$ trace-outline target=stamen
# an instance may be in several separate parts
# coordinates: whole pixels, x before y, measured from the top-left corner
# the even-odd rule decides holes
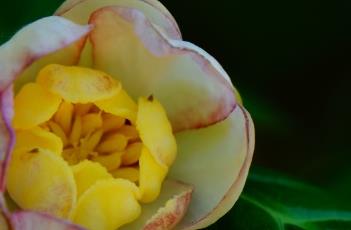
[[[107,132],[118,129],[124,125],[125,121],[125,119],[121,117],[115,116],[108,114],[103,114],[103,128],[104,132]]]
[[[87,104],[75,104],[75,115],[80,116],[87,114],[92,107],[94,105],[90,103]]]
[[[80,148],[77,149],[80,150],[76,153],[78,157],[78,160],[81,161],[87,159],[91,152],[91,151],[88,150],[84,148],[83,149],[81,145]]]
[[[142,146],[143,146],[141,142],[137,142],[129,145],[126,149],[125,154],[123,154],[122,159],[122,165],[131,165],[137,163],[139,159],[141,154]]]
[[[63,159],[67,161],[69,165],[74,165],[78,163],[79,161],[77,154],[77,150],[74,148],[68,148],[64,150],[63,149],[62,155]]]
[[[61,127],[56,123],[52,121],[50,121],[49,120],[48,125],[53,133],[57,135],[61,140],[63,144],[63,146],[66,146],[68,143],[68,141],[65,133]]]
[[[120,166],[121,162],[121,157],[123,153],[124,152],[116,152],[109,155],[100,155],[96,157],[93,157],[92,160],[98,162],[105,167],[108,171],[116,169]]]
[[[92,135],[82,140],[81,147],[82,148],[87,152],[94,152],[92,151],[96,148],[100,141],[102,137],[103,133],[102,129],[95,131]]]
[[[82,136],[86,136],[87,134],[91,133],[97,129],[102,127],[103,123],[103,121],[100,113],[89,113],[85,115],[83,115],[81,120],[82,122]]]
[[[134,141],[139,139],[139,135],[138,132],[134,126],[128,125],[123,125],[122,127],[118,129],[117,133],[121,134],[128,138],[129,141]]]
[[[80,116],[76,116],[75,119],[70,136],[69,138],[72,145],[76,147],[78,144],[81,136],[81,132],[82,126],[81,118]]]
[[[63,131],[67,134],[69,134],[71,128],[71,124],[73,113],[74,108],[72,104],[68,102],[64,101],[63,101],[60,106],[54,117],[54,121],[62,127]]]
[[[112,134],[114,135],[110,135],[103,141],[97,146],[96,150],[101,153],[108,153],[117,151],[121,151],[125,149],[127,145],[128,141],[126,137],[124,135],[120,134]]]

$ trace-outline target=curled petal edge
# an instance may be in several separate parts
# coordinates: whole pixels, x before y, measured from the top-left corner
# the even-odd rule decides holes
[[[239,174],[236,180],[228,190],[226,194],[214,209],[210,211],[207,215],[193,223],[184,225],[180,228],[175,229],[192,230],[201,229],[206,227],[214,223],[230,210],[234,205],[238,199],[244,187],[249,171],[253,156],[255,143],[254,128],[252,119],[250,115],[241,105],[236,108],[241,110],[244,116],[245,120],[246,139],[247,149],[246,156],[243,164],[239,172]]]
[[[182,38],[181,32],[177,23],[174,18],[168,10],[162,4],[162,3],[157,0],[129,0],[131,5],[136,5],[140,6],[137,8],[141,9],[145,7],[150,7],[159,12],[162,16],[163,24],[158,21],[153,21],[154,24],[160,25],[162,29],[166,32],[168,36],[174,39],[181,40]],[[76,7],[85,7],[84,4],[90,5],[88,4],[94,5],[94,0],[67,0],[56,10],[55,15],[65,16],[70,11]],[[92,12],[106,6],[126,6],[129,4],[122,1],[116,0],[112,1],[106,0],[99,0],[96,8],[88,13],[94,13]]]
[[[110,40],[112,36],[121,36],[108,31],[113,31],[112,27],[117,25],[122,20],[131,25],[134,35],[122,35],[125,36],[136,36],[145,49],[135,51],[135,53],[142,56],[130,58],[131,60],[145,58],[149,51],[154,58],[150,62],[156,62],[162,58],[167,61],[165,70],[153,73],[149,73],[148,77],[134,73],[133,76],[137,76],[133,81],[139,81],[141,85],[145,85],[141,92],[131,82],[131,76],[122,76],[121,81],[131,95],[135,97],[142,96],[138,94],[154,94],[164,106],[171,122],[174,131],[177,132],[188,129],[195,129],[205,127],[214,124],[227,118],[235,108],[237,104],[236,101],[235,90],[228,76],[218,62],[203,50],[188,42],[170,39],[165,35],[156,27],[138,10],[130,8],[110,6],[102,8],[94,12],[91,17],[89,22],[95,26],[90,37],[93,48],[93,61],[95,66],[113,75],[117,75],[122,71],[131,71],[126,69],[122,70],[117,68],[127,68],[124,66],[116,67],[113,60],[119,60],[123,51],[117,48],[123,43],[115,43],[115,47],[108,47],[111,41],[105,40],[108,35]],[[176,87],[187,87],[181,90],[185,93],[177,93],[173,92]],[[176,74],[175,69],[183,72]],[[172,95],[178,95],[177,101]],[[106,44],[100,44],[103,39]],[[180,101],[184,102],[181,104],[177,103]],[[143,66],[140,68],[147,68]]]
[[[67,46],[87,35],[91,29],[91,25],[82,26],[75,24],[72,22],[61,17],[55,16],[51,16],[49,17],[43,18],[32,23],[23,28],[18,32],[7,42],[0,47],[0,71],[1,75],[0,82],[0,92],[4,91],[15,79],[19,75],[24,71],[24,69],[40,58],[44,56]]]

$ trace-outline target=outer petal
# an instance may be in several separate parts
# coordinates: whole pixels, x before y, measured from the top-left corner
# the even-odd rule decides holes
[[[251,161],[253,152],[254,137],[254,133],[252,121],[248,113],[242,108],[238,106],[233,112],[225,121],[204,129],[188,131],[183,133],[180,133],[176,136],[179,150],[177,158],[169,173],[169,177],[178,179],[187,183],[194,185],[195,189],[188,211],[184,219],[179,225],[179,229],[198,229],[203,228],[216,221],[222,216],[232,207],[239,196],[244,185]]]
[[[0,229],[3,230],[10,230],[10,227],[8,221],[7,214],[5,214],[5,210],[0,210]]]
[[[236,105],[234,91],[229,79],[217,62],[211,57],[198,47],[182,41],[168,39],[150,23],[142,13],[135,9],[115,7],[106,7],[95,12],[92,16],[90,22],[95,25],[91,35],[91,41],[93,45],[93,56],[94,66],[110,74],[120,80],[124,88],[134,97],[153,95],[158,98],[166,110],[169,118],[175,131],[192,128],[204,127],[224,119],[229,115]]]
[[[100,8],[107,6],[116,6],[129,7],[137,9],[142,11],[151,21],[154,24],[167,34],[168,37],[175,39],[181,39],[180,31],[176,22],[173,17],[163,5],[159,2],[155,0],[145,0],[147,1],[139,0],[66,0],[55,13],[57,15],[61,15],[71,20],[80,24],[86,24],[89,18],[91,13]]]
[[[72,43],[78,40],[88,33],[90,30],[90,26],[79,26],[65,19],[55,16],[43,18],[23,28],[9,41],[0,47],[0,92],[10,85],[13,80],[29,65],[39,58],[45,55],[67,46]]]
[[[12,86],[10,86],[0,94],[0,112],[1,110],[0,117],[0,193],[4,192],[5,188],[5,174],[12,150],[14,146],[15,142],[15,134],[13,128],[11,127],[11,123],[13,115],[13,93]],[[0,207],[2,206],[0,203]]]
[[[84,228],[79,226],[60,219],[58,219],[48,215],[35,212],[29,212],[21,211],[23,212],[18,212],[11,215],[11,223],[14,230],[49,230],[47,229],[54,230],[84,230]]]
[[[186,212],[191,199],[191,195],[193,191],[193,187],[189,185],[176,181],[170,180],[166,180],[162,186],[162,190],[159,197],[153,202],[142,206],[142,212],[140,217],[135,221],[127,225],[122,227],[121,230],[137,230],[144,229],[151,230],[162,229],[160,230],[168,229],[172,229],[182,218]]]

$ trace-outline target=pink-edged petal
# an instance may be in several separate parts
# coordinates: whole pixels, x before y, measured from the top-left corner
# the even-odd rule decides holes
[[[241,107],[237,106],[230,116],[225,120],[215,125],[203,129],[186,131],[176,135],[178,146],[178,153],[177,158],[169,173],[169,177],[178,179],[194,186],[194,190],[193,197],[186,215],[178,227],[180,229],[198,229],[203,228],[215,222],[229,210],[234,204],[238,198],[243,188],[252,158],[254,142],[254,129],[252,121],[249,114]]]
[[[13,80],[27,67],[36,60],[43,56],[65,47],[85,36],[90,30],[90,26],[79,26],[61,17],[53,16],[41,19],[30,24],[23,28],[18,32],[7,42],[0,47],[0,92],[10,85]]]
[[[181,32],[177,23],[175,19],[171,13],[168,10],[160,1],[156,0],[141,0],[151,5],[158,10],[164,14],[170,21],[174,26],[174,27],[178,32],[181,39]]]
[[[138,219],[131,223],[122,227],[120,230],[141,230],[139,229],[148,230],[159,230],[172,229],[183,217],[186,212],[191,199],[193,188],[191,185],[185,184],[179,181],[171,180],[167,180],[163,183],[161,192],[159,197],[154,201],[148,204],[144,204],[142,207],[142,211],[141,215]]]
[[[228,77],[215,59],[196,46],[189,43],[177,40],[170,40],[154,27],[141,12],[135,9],[116,7],[106,7],[94,12],[89,23],[95,25],[90,37],[93,47],[93,57],[94,67],[103,70],[121,81],[122,85],[131,96],[135,98],[142,96],[154,95],[164,107],[175,131],[187,129],[204,127],[213,124],[226,118],[236,106],[234,90]]]
[[[172,229],[181,221],[184,216],[186,212],[191,199],[191,190],[188,190],[168,200],[166,204],[158,210],[156,214],[150,218],[144,226],[142,230],[159,230]]]
[[[91,14],[95,11],[103,7],[110,6],[117,6],[134,8],[139,10],[143,12],[155,26],[159,27],[169,37],[173,39],[181,39],[180,31],[177,24],[172,16],[161,3],[155,1],[131,0],[68,0],[63,3],[55,13],[56,15],[60,15],[80,24],[86,24],[88,21]]]
[[[1,209],[3,209],[4,208],[0,208],[0,229],[3,230],[10,230],[9,221],[8,223],[7,212],[5,215],[5,211]]]
[[[0,193],[3,193],[5,189],[5,176],[7,167],[10,159],[10,155],[13,149],[15,142],[15,134],[11,124],[14,112],[13,107],[13,90],[12,84],[0,94],[0,152]]]
[[[84,230],[84,228],[77,225],[71,223],[67,221],[50,216],[49,215],[36,212],[32,212],[22,211],[21,212],[17,212],[11,215],[10,219],[11,223],[12,226],[14,230],[70,230]]]

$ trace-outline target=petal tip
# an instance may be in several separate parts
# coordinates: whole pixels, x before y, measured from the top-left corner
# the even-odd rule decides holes
[[[183,192],[175,195],[165,203],[164,207],[159,208],[157,212],[146,222],[142,229],[145,230],[155,230],[172,229],[181,221],[185,214],[187,210],[191,200],[194,187],[190,185],[183,183],[179,181],[167,181],[168,184],[173,184],[172,186],[182,187]]]

